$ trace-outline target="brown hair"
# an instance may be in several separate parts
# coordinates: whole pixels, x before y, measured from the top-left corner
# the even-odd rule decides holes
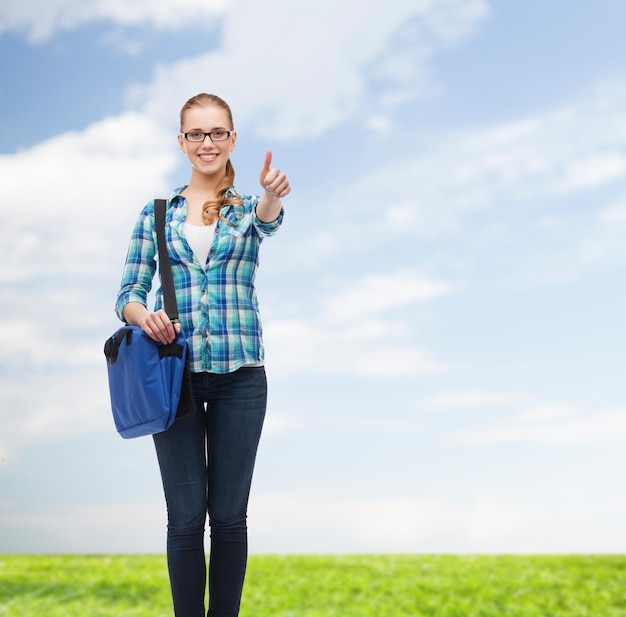
[[[218,218],[231,225],[236,225],[219,214],[222,207],[232,205],[244,205],[241,198],[236,192],[233,197],[226,195],[229,189],[234,188],[235,171],[230,158],[226,165],[224,177],[217,187],[217,198],[214,200],[209,200],[203,204],[202,213],[204,224],[212,224]],[[234,126],[231,109],[225,101],[216,95],[204,93],[200,93],[187,101],[180,110],[180,131],[183,132],[183,122],[186,111],[194,107],[205,107],[216,106],[226,111],[230,125],[229,129],[234,131]],[[242,218],[245,212],[243,212],[240,216],[236,216],[236,220]]]

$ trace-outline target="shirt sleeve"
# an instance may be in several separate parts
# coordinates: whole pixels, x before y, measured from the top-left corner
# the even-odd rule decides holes
[[[147,299],[152,286],[152,282],[156,271],[156,248],[154,238],[154,211],[153,204],[149,204],[142,211],[132,233],[129,246],[120,287],[115,308],[116,314],[121,321],[125,321],[123,314],[124,307],[130,302],[138,302],[147,307]]]
[[[252,199],[253,220],[253,224],[257,232],[261,238],[269,237],[275,234],[282,224],[284,213],[284,209],[282,205],[279,215],[274,221],[266,222],[261,221],[256,215],[256,207],[260,198],[255,196],[249,199]]]

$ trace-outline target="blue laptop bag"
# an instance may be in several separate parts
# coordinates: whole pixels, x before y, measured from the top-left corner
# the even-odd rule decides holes
[[[124,439],[153,434],[167,430],[176,420],[187,362],[187,343],[181,333],[173,343],[165,345],[154,341],[137,326],[124,326],[115,332],[105,343],[105,354],[107,358],[109,387],[112,412],[117,431]]]

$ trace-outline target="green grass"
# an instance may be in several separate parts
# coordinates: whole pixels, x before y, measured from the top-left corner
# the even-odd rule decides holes
[[[626,556],[541,556],[366,555],[360,556],[251,556],[240,617],[565,617],[626,617]],[[166,564],[163,556],[0,556],[0,617],[172,617]]]

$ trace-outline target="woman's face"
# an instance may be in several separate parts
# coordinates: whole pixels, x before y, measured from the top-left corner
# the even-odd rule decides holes
[[[211,141],[210,137],[206,136],[203,142],[192,142],[185,139],[182,135],[178,135],[179,145],[189,160],[194,170],[204,175],[217,176],[224,176],[226,165],[235,144],[237,134],[233,132],[225,141]],[[227,111],[214,105],[206,107],[192,107],[184,113],[182,133],[197,132],[207,133],[217,131],[232,131]]]

